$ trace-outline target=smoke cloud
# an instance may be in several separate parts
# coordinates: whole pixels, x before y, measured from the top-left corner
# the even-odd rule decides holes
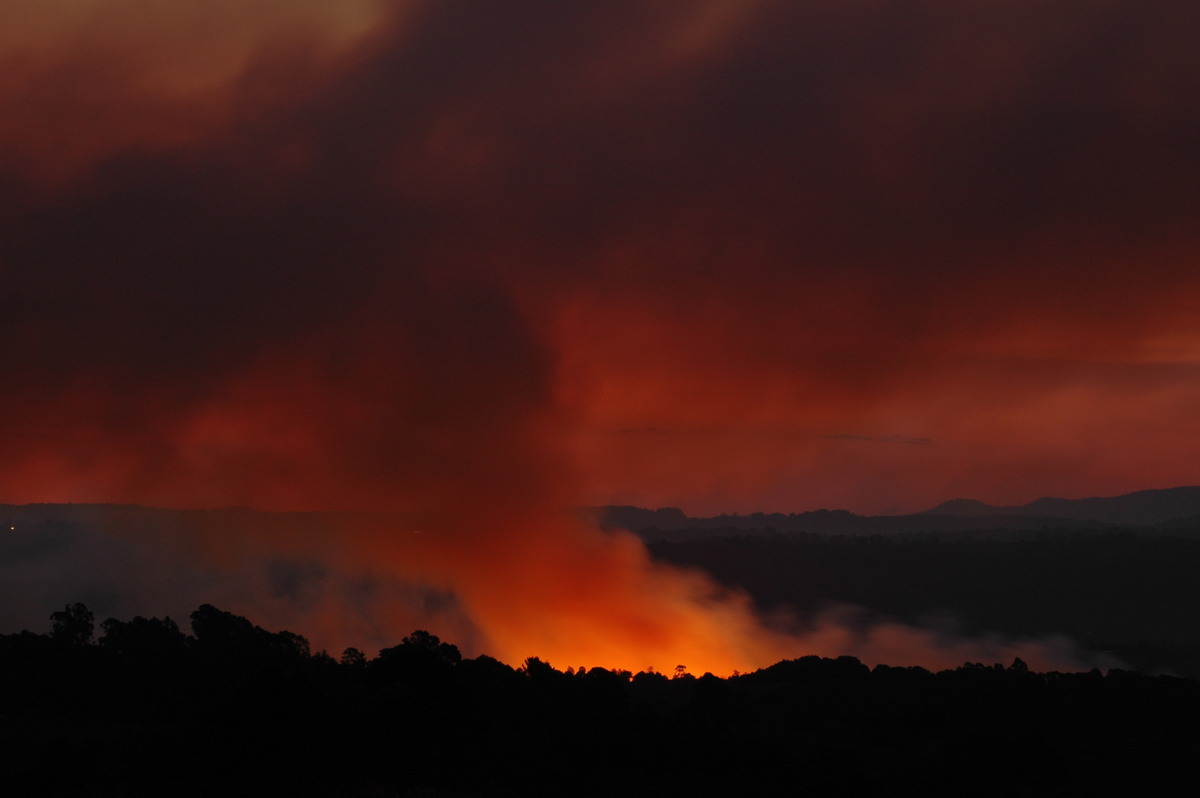
[[[162,506],[429,512],[429,529],[334,527],[289,543],[291,532],[197,533],[169,567],[210,560],[236,572],[296,546],[295,560],[262,575],[282,606],[309,606],[322,631],[353,623],[365,635],[432,617],[510,657],[623,659],[641,652],[715,670],[750,667],[796,644],[761,628],[739,597],[651,563],[632,539],[583,528],[563,508],[604,503],[677,504],[696,512],[845,506],[868,513],[917,508],[960,494],[1004,505],[1047,493],[1090,495],[1197,481],[1193,451],[1178,444],[1200,435],[1196,255],[1197,115],[1192,3],[866,1],[859,3],[728,3],[182,2],[55,0],[0,9],[0,326],[0,501],[106,501]],[[864,437],[929,445],[859,446],[842,431]]]
[[[250,510],[176,511],[123,506],[56,505],[3,508],[10,531],[3,537],[0,629],[44,629],[49,613],[67,600],[83,600],[100,618],[155,614],[182,620],[201,603],[216,603],[268,627],[305,633],[315,649],[338,653],[349,645],[372,652],[394,644],[414,629],[427,629],[459,645],[468,657],[485,653],[515,665],[533,655],[557,665],[669,671],[682,664],[694,672],[727,675],[810,654],[832,657],[851,654],[867,663],[952,668],[965,662],[1010,663],[1017,656],[1039,670],[1071,670],[1119,664],[1109,658],[1080,651],[1067,639],[1018,640],[964,635],[944,621],[924,628],[872,618],[850,607],[834,607],[810,615],[759,614],[745,594],[716,585],[706,575],[653,562],[639,539],[625,532],[601,532],[564,513],[526,507],[506,517],[490,508],[467,514],[264,513]]]

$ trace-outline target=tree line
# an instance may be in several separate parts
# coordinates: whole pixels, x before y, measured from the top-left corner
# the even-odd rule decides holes
[[[1200,748],[1200,684],[1191,680],[1126,672],[1034,673],[1023,664],[971,663],[939,673],[912,667],[867,666],[852,657],[804,657],[728,678],[690,674],[683,664],[670,674],[589,668],[561,670],[533,656],[516,668],[484,655],[471,658],[427,631],[417,631],[372,656],[353,648],[332,657],[292,631],[269,632],[243,617],[205,604],[190,615],[190,634],[169,618],[106,619],[97,630],[87,607],[72,603],[52,615],[50,632],[0,635],[0,779],[18,794],[375,796],[379,795],[764,794],[780,788],[811,796],[865,793],[944,795],[1052,794],[1125,784],[1149,791],[1189,772]]]
[[[1195,608],[1200,606],[1200,537],[1178,537],[1129,531],[1079,534],[1064,530],[1049,531],[1032,538],[997,531],[983,538],[953,534],[838,536],[797,533],[792,535],[733,535],[649,544],[652,555],[661,562],[702,569],[722,584],[749,592],[763,613],[779,610],[816,611],[829,604],[849,604],[882,618],[917,624],[952,612],[966,634],[998,633],[1011,637],[1067,636],[1086,649],[1108,652],[1135,669],[1200,677],[1200,629],[1195,622]]]

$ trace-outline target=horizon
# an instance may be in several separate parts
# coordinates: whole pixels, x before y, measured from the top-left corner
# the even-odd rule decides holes
[[[0,258],[4,282],[0,297],[0,495],[32,502],[92,499],[159,507],[370,508],[440,512],[443,535],[413,536],[367,522],[303,539],[312,570],[391,587],[361,604],[327,595],[323,625],[393,625],[421,610],[408,586],[433,586],[435,611],[506,648],[632,656],[643,647],[690,651],[691,661],[746,662],[795,644],[704,578],[658,565],[630,536],[600,536],[561,510],[601,504],[685,508],[696,515],[834,507],[869,516],[919,512],[960,496],[1004,507],[1046,496],[1116,496],[1152,486],[1200,484],[1200,231],[1200,116],[1195,1],[902,0],[820,3],[583,1],[568,3],[355,0],[333,4],[246,0],[51,0],[0,5]],[[277,528],[243,541],[236,530],[206,528],[172,564],[186,570],[189,556],[246,579],[245,592],[280,587],[252,567],[301,545]],[[904,644],[936,657],[936,645],[909,629]]]
[[[1200,484],[1195,484],[1136,489],[1115,494],[1068,496],[1044,493],[1025,501],[1001,504],[971,496],[956,496],[943,499],[921,509],[891,513],[874,513],[862,512],[853,508],[824,505],[801,509],[748,509],[722,510],[707,514],[691,512],[685,507],[674,505],[643,505],[616,503],[596,504],[564,508],[563,512],[609,508],[629,507],[651,511],[666,510],[679,510],[690,518],[710,518],[725,515],[729,516],[759,514],[799,515],[825,511],[835,512],[842,511],[865,517],[878,517],[908,515],[917,515],[949,503],[958,502],[975,502],[999,509],[1024,506],[1048,499],[1072,501],[1119,498],[1134,494],[1160,492],[1200,488]],[[385,509],[381,508],[317,508],[307,509],[260,507],[247,505],[179,506],[156,505],[137,502],[91,501],[78,499],[54,501],[0,501],[0,505],[18,507],[45,505],[63,505],[131,507],[186,512],[246,511],[263,513],[362,514],[405,515],[433,512],[432,508]]]

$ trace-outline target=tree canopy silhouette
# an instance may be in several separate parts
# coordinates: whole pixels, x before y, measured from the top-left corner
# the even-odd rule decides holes
[[[802,657],[728,679],[589,668],[561,671],[534,655],[519,670],[484,655],[466,660],[456,646],[420,629],[372,658],[348,648],[340,663],[292,632],[269,632],[241,616],[204,604],[191,615],[193,635],[187,635],[169,618],[106,619],[98,645],[88,645],[90,611],[77,603],[55,613],[52,634],[0,635],[0,684],[20,687],[7,692],[0,729],[0,770],[14,793],[56,797],[97,790],[138,797],[179,794],[349,797],[382,794],[551,794],[568,784],[580,795],[681,793],[699,796],[766,793],[785,783],[800,794],[1057,794],[1139,788],[1150,793],[1190,774],[1200,743],[1200,682],[1126,672],[1036,673],[1018,659],[1010,665],[972,663],[937,673],[914,667],[867,666],[853,657]]]
[[[57,611],[51,614],[52,629],[51,636],[55,639],[69,644],[82,645],[90,642],[94,631],[94,615],[83,603],[68,604],[62,611]]]

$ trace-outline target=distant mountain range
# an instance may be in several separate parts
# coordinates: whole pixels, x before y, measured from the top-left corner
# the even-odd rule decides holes
[[[580,514],[606,528],[631,530],[649,542],[748,534],[807,533],[830,535],[866,535],[908,533],[1042,532],[1052,530],[1097,531],[1130,528],[1176,534],[1193,530],[1200,536],[1200,485],[1134,492],[1118,496],[1071,499],[1044,497],[1023,505],[996,506],[972,499],[954,499],[917,514],[866,516],[847,511],[823,509],[798,513],[757,513],[691,517],[678,508],[649,509],[630,506],[602,506],[583,509]],[[248,530],[306,530],[316,532],[344,520],[394,525],[398,519],[405,527],[420,528],[437,526],[437,516],[421,513],[322,512],[261,512],[238,507],[218,510],[170,510],[128,505],[78,504],[35,504],[27,505],[0,505],[0,522],[10,525],[32,522],[89,526],[101,520],[125,529],[200,528],[216,525]]]
[[[927,511],[922,515],[972,517],[1007,516],[1038,516],[1096,522],[1106,524],[1141,526],[1177,522],[1200,523],[1200,487],[1178,487],[1158,490],[1144,490],[1113,497],[1098,497],[1073,500],[1047,497],[1019,506],[994,506],[972,500],[951,500]]]
[[[627,529],[650,541],[758,533],[804,533],[846,535],[998,531],[1105,530],[1134,527],[1162,530],[1200,530],[1200,486],[1138,491],[1118,496],[1078,499],[1042,498],[1021,506],[995,506],[971,499],[953,499],[923,512],[903,515],[863,516],[843,510],[821,510],[799,513],[724,514],[711,517],[690,517],[677,508],[646,509],[629,506],[603,506],[586,511],[603,527]]]
[[[864,617],[917,625],[950,623],[970,635],[1002,634],[1019,639],[1064,634],[1090,650],[1108,652],[1149,673],[1160,669],[1200,678],[1200,636],[1193,618],[1200,596],[1200,486],[1074,500],[1046,498],[1017,506],[994,506],[966,499],[952,500],[917,514],[866,517],[841,510],[690,517],[678,508],[597,507],[579,511],[604,527],[630,529],[644,541],[654,561],[706,571],[720,584],[745,593],[765,612],[819,613],[830,606],[859,608]],[[370,601],[405,601],[417,608],[453,606],[452,596],[434,587],[343,575],[306,553],[306,541],[338,542],[345,529],[383,537],[405,531],[437,534],[444,519],[429,514],[254,511],[249,509],[185,510],[97,504],[0,505],[0,634],[45,627],[51,611],[80,600],[101,617],[165,616],[184,618],[201,603],[265,606],[289,619],[282,627],[312,628],[329,601],[345,607],[370,607]],[[395,641],[376,637],[369,643],[382,647]],[[261,538],[266,545],[242,545]]]

